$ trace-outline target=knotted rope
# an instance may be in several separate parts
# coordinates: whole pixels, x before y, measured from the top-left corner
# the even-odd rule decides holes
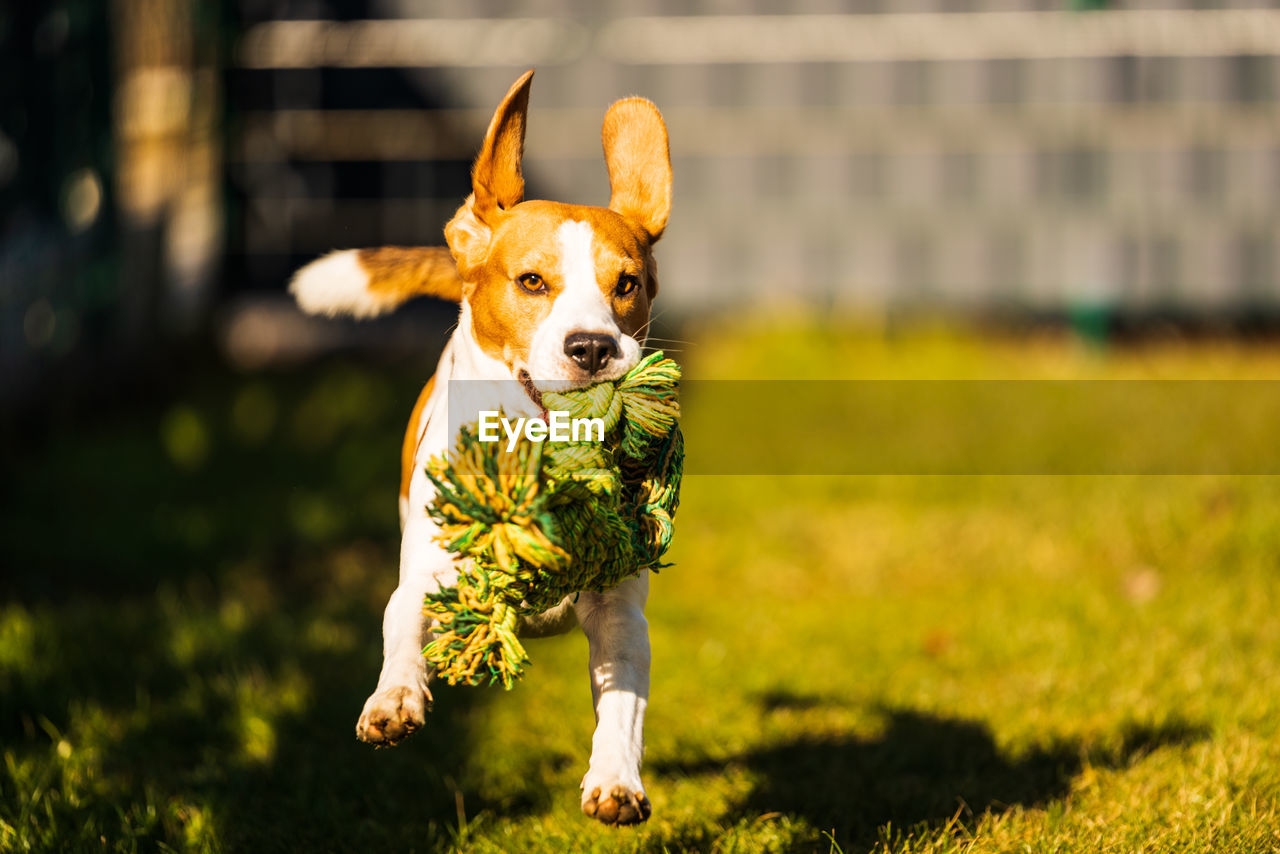
[[[530,659],[517,636],[518,617],[542,612],[577,591],[602,592],[646,570],[657,570],[671,539],[683,464],[683,439],[679,428],[678,365],[658,352],[647,357],[620,379],[568,392],[542,392],[542,403],[548,411],[567,411],[570,419],[602,418],[605,441],[534,442],[522,437],[510,452],[505,441],[481,442],[472,427],[463,427],[455,450],[430,459],[425,470],[437,493],[427,511],[440,527],[439,541],[462,560],[456,586],[426,596],[424,612],[434,620],[436,637],[423,651],[440,677],[452,684],[500,683],[510,689]]]

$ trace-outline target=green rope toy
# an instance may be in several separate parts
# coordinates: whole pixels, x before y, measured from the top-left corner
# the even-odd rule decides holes
[[[542,392],[542,405],[549,411],[567,411],[570,418],[602,418],[605,441],[534,442],[524,438],[509,452],[505,441],[481,442],[473,428],[463,427],[456,449],[428,461],[425,472],[437,491],[426,511],[442,530],[438,540],[464,561],[456,586],[427,595],[423,611],[436,622],[436,637],[422,652],[448,684],[500,683],[509,690],[530,661],[517,636],[518,616],[539,613],[578,591],[602,592],[646,570],[657,570],[671,539],[683,464],[683,438],[678,426],[680,367],[659,352],[648,356],[620,379],[562,393]]]

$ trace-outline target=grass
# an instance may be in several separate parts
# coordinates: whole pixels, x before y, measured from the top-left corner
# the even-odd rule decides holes
[[[0,518],[5,567],[0,622],[0,849],[20,851],[537,851],[1256,852],[1280,846],[1280,479],[1256,476],[1038,476],[690,477],[686,483],[673,566],[655,579],[650,607],[654,660],[645,779],[656,813],[642,828],[610,831],[579,816],[576,804],[592,727],[581,635],[532,642],[533,668],[515,691],[441,689],[427,728],[399,747],[376,751],[354,741],[354,719],[378,672],[380,611],[395,581],[397,436],[423,371],[333,364],[293,374],[236,375],[212,370],[181,397],[103,415],[10,464]],[[1100,353],[1055,336],[982,336],[926,327],[887,334],[862,327],[778,321],[767,327],[685,331],[689,374],[705,378],[1280,377],[1280,347],[1167,343]]]

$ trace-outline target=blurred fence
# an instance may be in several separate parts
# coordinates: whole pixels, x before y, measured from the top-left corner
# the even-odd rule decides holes
[[[598,128],[607,103],[630,93],[651,97],[669,119],[676,180],[675,213],[659,251],[665,312],[732,310],[745,301],[788,299],[825,309],[915,306],[1024,312],[1176,313],[1184,317],[1280,318],[1280,10],[1222,3],[1211,10],[1116,2],[1101,10],[1073,10],[1040,0],[756,0],[752,3],[560,0],[454,3],[437,0],[56,0],[0,7],[0,374],[0,399],[42,384],[51,367],[79,352],[92,370],[141,357],[150,342],[222,319],[265,353],[299,337],[282,298],[288,275],[302,263],[332,248],[441,242],[443,224],[469,190],[469,166],[495,103],[520,71],[536,66],[526,165],[530,196],[600,204],[608,198]]]
[[[465,166],[479,142],[492,107],[520,69],[537,66],[526,162],[535,195],[602,204],[608,193],[598,142],[602,109],[616,97],[637,92],[657,101],[669,121],[676,178],[676,210],[660,251],[667,309],[719,309],[750,299],[788,297],[825,306],[932,305],[1060,311],[1083,307],[1198,313],[1273,311],[1280,300],[1276,224],[1280,219],[1280,12],[1264,9],[1113,8],[1078,12],[1038,2],[755,2],[746,16],[739,4],[708,2],[696,9],[653,1],[603,5],[575,0],[522,4],[519,18],[501,18],[502,4],[468,4],[461,20],[457,4],[424,0],[384,0],[359,21],[266,20],[246,25],[237,61],[253,78],[290,87],[288,102],[245,112],[237,154],[246,169],[288,164],[298,192],[244,184],[244,192],[271,228],[253,233],[245,251],[295,260],[338,246],[438,241],[441,226],[466,190]],[[377,110],[358,82],[391,68],[424,103]],[[358,172],[368,179],[353,193],[325,193]]]
[[[125,376],[154,354],[155,345],[185,337],[201,327],[220,293],[218,277],[224,227],[221,74],[226,27],[215,0],[114,0],[110,2],[51,1],[0,5],[0,290],[0,414],[7,414],[12,401],[38,395],[53,396],[88,379]]]

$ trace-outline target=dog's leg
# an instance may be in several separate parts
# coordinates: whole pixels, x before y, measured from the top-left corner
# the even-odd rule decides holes
[[[643,719],[648,697],[650,657],[647,623],[643,612],[648,590],[648,578],[646,573],[605,593],[582,593],[574,609],[589,641],[589,662],[593,698],[597,722],[589,767],[582,784],[583,792],[581,805],[584,812],[606,824],[632,824],[646,820],[652,811],[639,776],[643,747]]]
[[[432,540],[436,528],[430,520],[424,517],[409,521],[403,534],[399,585],[390,598],[384,614],[383,629],[383,664],[376,689],[365,703],[356,728],[357,738],[378,745],[392,745],[423,725],[430,696],[428,685],[431,673],[421,651],[430,640],[430,622],[423,612],[424,598],[427,593],[456,583],[456,571],[451,556]]]

